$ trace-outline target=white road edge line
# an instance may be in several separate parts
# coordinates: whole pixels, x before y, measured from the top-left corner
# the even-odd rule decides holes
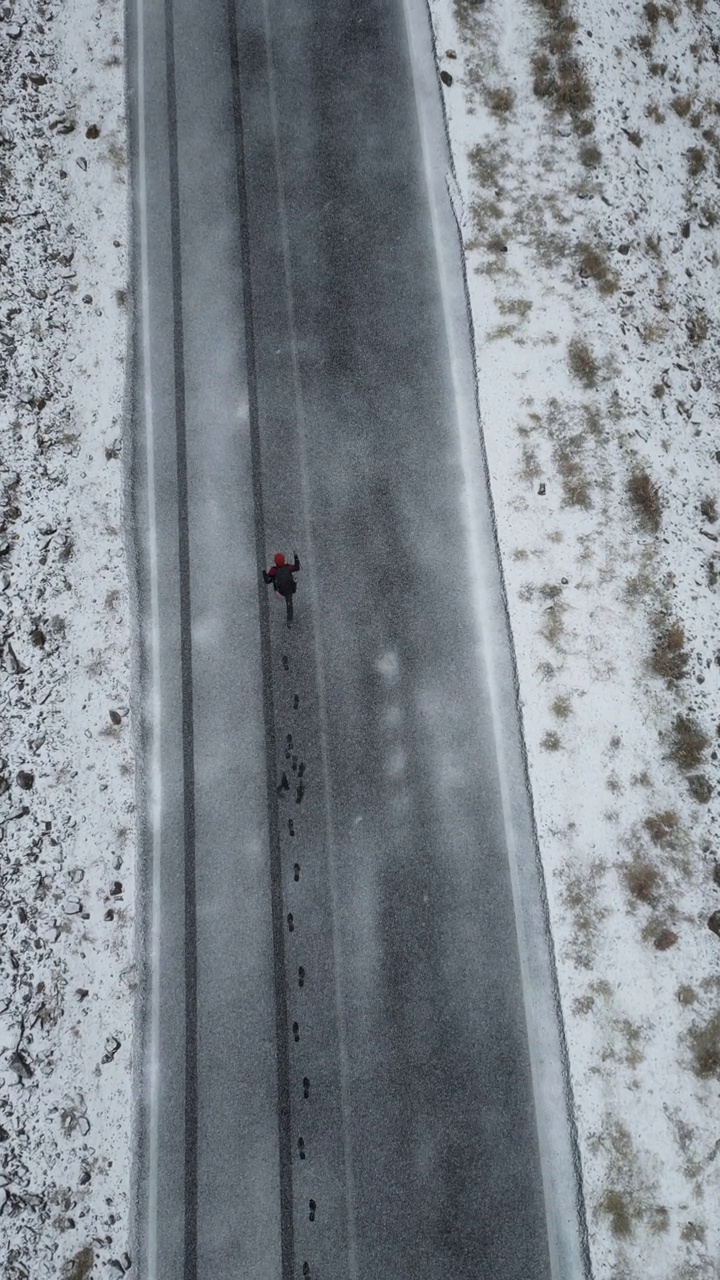
[[[456,328],[446,265],[457,254],[456,243],[446,244],[442,237],[437,167],[432,164],[430,141],[430,112],[434,109],[428,100],[438,93],[436,76],[423,90],[420,81],[420,68],[423,62],[418,29],[421,23],[430,44],[433,71],[435,66],[432,44],[431,16],[424,0],[403,0],[403,6],[438,275],[452,376],[461,465],[465,479],[464,506],[468,572],[473,584],[473,597],[478,639],[484,661],[492,718],[518,943],[539,1148],[551,1273],[554,1280],[566,1280],[561,1259],[559,1205],[555,1203],[554,1152],[540,1122],[543,1052],[535,1031],[537,1019],[531,1003],[532,985],[528,961],[528,944],[522,907],[523,896],[518,869],[518,850],[503,734],[492,642],[483,620],[481,605],[483,594],[476,486],[476,476],[480,468],[473,465],[472,456],[478,447],[477,438],[480,430],[475,399],[475,370],[472,366],[472,388],[469,393],[461,372],[462,361],[456,341]],[[578,1253],[577,1277],[584,1274]],[[443,199],[451,199],[447,187],[442,187]]]
[[[347,1085],[349,1070],[344,1004],[338,956],[339,941],[334,925],[338,917],[338,898],[335,859],[335,844],[330,797],[330,778],[327,751],[327,704],[318,631],[313,627],[318,687],[318,713],[325,802],[325,821],[328,844],[328,862],[333,934],[334,983],[338,1020],[338,1042],[340,1061],[340,1088],[342,1115],[349,1274],[351,1280],[359,1280],[355,1218],[355,1194],[348,1112]],[[321,617],[314,564],[312,533],[309,515],[309,480],[305,442],[305,412],[299,366],[293,295],[287,215],[281,164],[281,153],[268,1],[262,0],[264,18],[270,104],[284,270],[287,295],[291,358],[298,427],[301,482],[306,543],[309,554],[309,581],[314,619]]]
[[[155,444],[151,372],[146,151],[144,0],[137,0],[136,9],[137,32],[138,134],[138,191],[142,344],[142,369],[144,404],[148,510],[150,613],[150,685],[148,703],[151,737],[149,768],[149,809],[151,881],[150,925],[151,961],[150,1028],[147,1074],[148,1105],[147,1280],[157,1280],[157,1232],[159,1117],[158,1099],[159,1077],[160,957],[160,874],[162,787],[161,760],[160,624],[154,453]]]

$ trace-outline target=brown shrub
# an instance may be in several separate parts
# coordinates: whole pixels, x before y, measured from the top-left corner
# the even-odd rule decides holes
[[[491,113],[497,116],[501,116],[512,111],[515,103],[515,93],[510,87],[491,89],[486,93],[486,100]]]
[[[619,286],[619,282],[617,276],[610,266],[608,258],[604,251],[585,242],[581,242],[577,247],[578,268],[580,276],[585,279],[592,279],[597,285],[600,292],[607,295],[616,292]]]
[[[687,149],[686,154],[689,174],[691,178],[697,177],[707,169],[707,153],[705,148],[695,146]]]
[[[627,486],[628,495],[631,503],[643,526],[652,532],[657,533],[660,527],[662,516],[663,504],[659,488],[653,481],[648,473],[643,470],[637,470],[630,476]]]
[[[620,1238],[627,1238],[631,1236],[633,1230],[631,1209],[624,1194],[616,1189],[609,1189],[605,1194],[600,1204],[601,1211],[609,1216],[612,1234]]]
[[[568,361],[572,375],[588,389],[596,388],[600,367],[588,344],[579,338],[573,338],[568,345]]]
[[[557,82],[549,56],[543,52],[534,55],[532,60],[533,72],[533,90],[536,97],[541,98],[553,98],[557,91]]]
[[[673,722],[670,756],[682,771],[689,772],[697,769],[702,762],[704,754],[709,744],[709,739],[693,716],[679,713]]]
[[[656,937],[653,946],[660,951],[664,951],[673,947],[678,942],[678,935],[672,930],[664,927]]]
[[[690,793],[696,801],[701,804],[705,804],[709,803],[713,793],[712,785],[706,775],[699,773],[690,775],[687,779],[688,787]]]
[[[670,104],[672,109],[680,118],[684,118],[689,114],[692,104],[692,99],[690,95],[676,95]]]
[[[602,162],[602,152],[597,144],[591,143],[583,145],[580,149],[580,160],[584,167],[589,168],[597,167]]]
[[[690,656],[684,647],[685,643],[685,635],[684,628],[679,622],[675,622],[658,633],[652,652],[650,665],[652,672],[669,681],[677,681],[685,677]]]
[[[624,876],[629,893],[637,900],[650,905],[656,904],[658,900],[658,893],[661,883],[661,877],[658,871],[651,863],[638,860],[624,869]]]
[[[653,843],[663,848],[673,847],[677,840],[677,834],[679,823],[677,812],[668,810],[648,817],[644,821],[644,827],[648,832]]]
[[[566,110],[572,114],[579,114],[589,109],[592,105],[592,94],[586,74],[578,59],[573,54],[559,58],[558,67],[558,84],[556,97],[559,108]]]
[[[686,327],[689,339],[693,345],[700,345],[708,336],[710,329],[710,322],[708,317],[703,311],[699,310],[687,318]]]
[[[712,1078],[720,1079],[720,1012],[716,1012],[704,1025],[696,1024],[688,1033],[694,1061],[693,1070],[698,1077],[703,1079]]]

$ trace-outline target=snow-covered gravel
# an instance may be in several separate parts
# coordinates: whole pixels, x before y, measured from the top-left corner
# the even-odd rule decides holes
[[[133,943],[134,764],[129,717],[130,639],[122,454],[127,318],[127,215],[122,3],[67,0],[62,5],[6,0],[0,6],[0,268],[3,276],[0,321],[0,621],[2,680],[0,687],[0,1272],[5,1280],[76,1279],[126,1267],[130,1152]]]
[[[480,405],[520,681],[524,727],[569,1048],[595,1280],[683,1280],[720,1275],[718,1083],[720,1076],[720,875],[717,869],[720,528],[719,335],[720,12],[717,3],[603,5],[561,0],[430,0],[443,92],[459,190],[452,183],[466,251],[468,289],[476,337]]]

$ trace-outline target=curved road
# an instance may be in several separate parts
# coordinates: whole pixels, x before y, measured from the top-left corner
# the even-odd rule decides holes
[[[139,1113],[137,1262],[146,1280],[381,1280],[540,1280],[582,1276],[586,1263],[551,971],[517,727],[513,680],[480,453],[458,239],[443,184],[447,158],[425,11],[415,0],[138,0],[131,26],[136,222],[136,443],[131,477],[137,535],[147,771],[147,977],[143,1024],[147,1062]],[[259,575],[278,547],[302,560],[293,630]]]

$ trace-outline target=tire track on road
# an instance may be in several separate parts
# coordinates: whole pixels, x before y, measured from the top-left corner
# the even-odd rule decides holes
[[[172,269],[173,359],[177,465],[181,675],[184,862],[185,1051],[184,1106],[185,1151],[184,1160],[184,1280],[197,1280],[197,1109],[198,1087],[197,984],[197,919],[195,889],[196,868],[194,747],[188,484],[181,243],[177,111],[173,2],[165,1],[166,71],[170,181],[170,234]]]
[[[287,999],[282,857],[276,789],[277,782],[275,724],[268,604],[260,573],[265,561],[265,537],[253,316],[248,204],[246,187],[244,129],[240,81],[237,22],[234,0],[226,0],[229,57],[231,63],[232,99],[239,222],[242,289],[248,396],[248,418],[250,431],[261,644],[269,833],[277,1071],[281,1258],[282,1280],[292,1280],[295,1269],[294,1223],[289,1042],[289,1023]]]

